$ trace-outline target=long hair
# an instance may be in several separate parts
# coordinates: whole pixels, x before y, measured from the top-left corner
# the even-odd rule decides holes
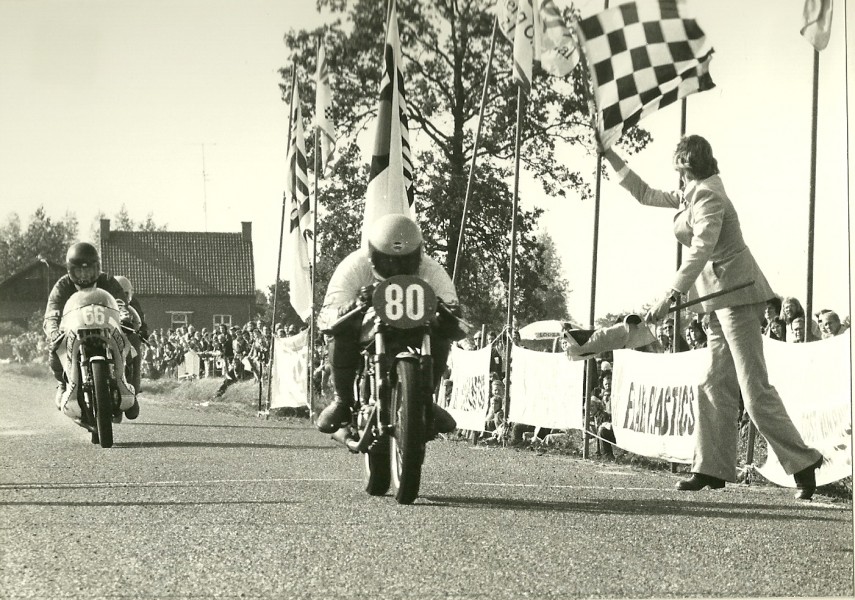
[[[789,326],[793,320],[800,317],[804,318],[806,315],[803,306],[797,298],[793,297],[785,297],[782,301],[782,306],[780,316],[785,322]],[[794,313],[789,319],[782,308],[788,303],[793,303],[795,306]]]
[[[706,139],[698,135],[690,135],[682,137],[674,151],[674,163],[677,167],[688,170],[695,179],[702,180],[719,173],[717,162],[713,155],[712,148]]]

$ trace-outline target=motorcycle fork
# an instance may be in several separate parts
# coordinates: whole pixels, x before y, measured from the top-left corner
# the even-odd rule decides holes
[[[430,332],[426,331],[423,336],[421,354],[419,358],[420,380],[422,387],[422,397],[424,398],[425,416],[425,421],[428,430],[432,429],[433,421],[433,413],[431,406],[433,399],[434,382],[433,381],[433,359],[431,349],[431,341]]]
[[[394,428],[395,415],[392,414],[391,405],[391,390],[389,376],[389,362],[382,327],[379,323],[375,337],[375,351],[373,356],[374,378],[374,389],[377,411],[377,429],[379,437],[388,433]]]

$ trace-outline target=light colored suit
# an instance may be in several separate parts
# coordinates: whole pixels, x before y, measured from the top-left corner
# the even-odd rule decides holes
[[[806,446],[787,413],[775,388],[769,383],[762,342],[761,321],[765,303],[774,293],[743,239],[737,214],[718,175],[690,183],[684,193],[653,190],[631,169],[620,183],[643,205],[677,209],[674,219],[674,232],[679,242],[688,248],[670,287],[693,298],[724,290],[753,279],[754,285],[702,302],[700,310],[710,313],[710,330],[708,334],[711,361],[700,387],[696,445],[691,471],[730,481],[736,481],[737,420],[740,389],[748,415],[773,449],[787,473],[798,472],[820,459],[820,452]]]

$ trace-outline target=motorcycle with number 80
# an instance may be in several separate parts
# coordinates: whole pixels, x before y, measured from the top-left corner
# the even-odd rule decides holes
[[[412,504],[418,495],[426,445],[432,430],[434,381],[431,333],[440,330],[450,339],[462,339],[466,334],[466,324],[455,316],[446,304],[437,298],[429,284],[416,276],[398,275],[382,281],[365,295],[362,303],[341,317],[323,332],[334,336],[347,328],[363,325],[363,362],[357,377],[352,422],[333,434],[333,439],[343,444],[353,453],[363,453],[367,494],[378,496],[383,495],[392,487],[398,504]]]

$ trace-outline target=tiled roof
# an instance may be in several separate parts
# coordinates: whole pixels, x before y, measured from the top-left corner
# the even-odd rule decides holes
[[[114,275],[124,275],[130,279],[137,295],[187,295],[191,296],[224,295],[254,295],[255,290],[252,242],[240,233],[186,232],[159,231],[155,232],[109,231],[109,239],[101,241],[102,270]]]

